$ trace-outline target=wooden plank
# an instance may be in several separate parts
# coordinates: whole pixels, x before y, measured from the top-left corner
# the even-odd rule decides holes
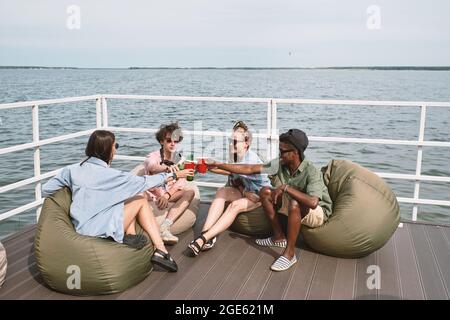
[[[450,227],[444,227],[442,228],[442,232],[443,232],[448,243],[450,246]]]
[[[23,237],[28,237],[28,234],[35,234],[36,230],[35,230],[37,225],[35,224],[30,226],[29,226],[17,232],[6,237],[2,240],[1,241],[5,247],[10,243],[14,243],[16,241],[25,238]]]
[[[318,261],[307,297],[308,300],[319,300],[317,299],[325,300],[325,299],[329,300],[331,297],[332,290],[334,283],[337,265],[337,258],[331,257],[324,255],[319,255]]]
[[[431,245],[432,251],[436,260],[437,266],[442,280],[444,285],[445,292],[447,296],[447,299],[449,299],[450,283],[450,246],[446,239],[441,227],[437,226],[424,226],[426,233]]]
[[[173,299],[184,300],[188,297],[197,284],[201,283],[205,276],[209,275],[222,259],[226,259],[228,251],[231,249],[237,249],[236,240],[230,237],[231,240],[224,240],[228,242],[221,248],[219,253],[219,248],[215,248],[207,252],[203,252],[201,256],[196,257],[196,267],[189,267],[186,271],[186,276],[180,277],[180,279],[163,298],[173,300]]]
[[[185,292],[193,288],[180,287],[180,283],[186,284],[187,283],[196,283],[202,275],[202,273],[207,271],[221,255],[233,242],[228,232],[224,232],[219,238],[213,250],[203,252],[198,256],[194,258],[190,257],[186,257],[180,260],[179,267],[179,271],[176,273],[167,273],[151,287],[140,296],[137,298],[142,299],[162,299],[172,292],[176,286],[178,291],[177,295],[183,296],[190,292]]]
[[[355,299],[360,300],[377,300],[377,289],[369,288],[368,283],[369,278],[373,274],[369,272],[369,267],[377,266],[376,252],[365,257],[358,259],[357,262],[356,286]]]
[[[216,291],[211,295],[211,299],[224,300],[230,300],[235,299],[238,293],[240,288],[243,284],[249,278],[250,274],[262,255],[263,253],[260,248],[255,245],[250,245],[245,253],[239,261],[235,264],[235,268],[232,269],[227,277],[225,277],[223,283],[217,287]]]
[[[378,250],[378,265],[380,269],[381,273],[381,285],[380,289],[378,293],[378,299],[387,300],[396,300],[401,299],[400,285],[399,280],[398,263],[396,253],[394,246],[394,238],[392,237],[382,248]]]
[[[279,248],[265,248],[261,247],[262,254],[259,259],[254,268],[240,289],[239,293],[237,295],[236,299],[241,300],[254,300],[258,299],[265,288],[270,277],[272,273],[270,267],[275,260],[281,253],[283,249]]]
[[[295,273],[295,269],[296,268],[292,267],[286,271],[280,272],[272,272],[269,280],[264,290],[259,298],[263,300],[277,300],[282,299],[285,293],[287,285],[291,281],[293,276]],[[297,264],[302,262],[301,250],[298,248],[296,248],[295,253],[298,259]]]
[[[9,261],[13,261],[17,259],[18,259],[18,257],[17,252],[21,250],[25,247],[29,247],[30,245],[34,245],[34,236],[35,238],[34,230],[32,230],[28,233],[24,234],[23,238],[16,238],[12,241],[10,241],[4,245],[8,260]],[[23,254],[19,254],[20,257]]]
[[[39,274],[36,264],[32,262],[32,264],[25,266],[21,271],[17,273],[12,277],[7,280],[4,285],[0,290],[0,299],[11,299],[18,298],[17,294],[22,286],[27,286],[30,282],[34,280],[33,278]]]
[[[247,253],[249,246],[248,242],[253,240],[250,238],[238,235],[234,241],[235,242],[217,262],[209,272],[205,274],[202,280],[197,283],[191,292],[186,298],[190,300],[194,300],[201,299],[205,300],[210,299],[218,287],[220,287],[232,271],[237,272],[241,271],[233,268],[245,255]]]
[[[334,285],[332,290],[331,297],[332,300],[349,300],[354,299],[355,295],[356,271],[357,259],[344,259],[338,258],[337,261],[336,272],[334,281]]]
[[[286,289],[285,294],[283,298],[289,300],[303,300],[307,298],[315,271],[318,262],[319,254],[313,252],[308,250],[301,250],[300,254],[302,258],[297,264],[294,270],[294,273],[291,281]]]
[[[404,223],[402,228],[397,228],[397,229],[394,235],[394,240],[398,265],[399,275],[400,291],[402,299],[411,300],[418,300],[425,299],[421,277],[420,276],[416,254],[413,245],[409,230],[410,224]]]
[[[125,299],[136,299],[143,294],[148,290],[156,287],[156,285],[161,278],[166,275],[167,272],[159,269],[154,269],[148,277],[142,282],[118,295],[116,298],[120,300]],[[181,254],[186,250],[186,248],[189,243],[193,238],[193,234],[192,230],[188,230],[179,236],[179,243],[172,247],[168,247],[168,251],[177,263],[179,265],[183,259],[188,258]],[[179,270],[178,272],[183,272],[183,270]]]
[[[445,289],[442,279],[439,274],[439,270],[428,239],[425,231],[425,227],[422,225],[411,224],[409,228],[413,242],[418,263],[420,273],[423,283],[426,299],[431,299],[435,300],[440,299],[447,299],[447,295]]]

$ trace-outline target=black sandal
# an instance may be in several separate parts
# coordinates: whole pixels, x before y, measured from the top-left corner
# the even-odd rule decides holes
[[[198,255],[202,249],[206,242],[206,238],[202,235],[199,236],[189,243],[188,247],[193,255],[194,257]],[[201,247],[197,242],[198,239],[200,239],[203,241],[203,245]]]
[[[169,271],[170,272],[176,272],[178,271],[178,267],[176,263],[170,255],[169,253],[166,253],[158,249],[156,249],[152,256],[151,261],[152,263],[161,267]],[[159,255],[154,255],[157,254]]]
[[[214,237],[206,242],[203,246],[201,250],[202,251],[207,251],[213,248],[215,244],[217,241],[217,236]],[[206,233],[208,230],[200,232],[202,235]]]

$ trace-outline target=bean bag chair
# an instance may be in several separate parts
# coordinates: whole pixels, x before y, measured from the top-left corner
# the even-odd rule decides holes
[[[324,175],[324,181],[328,188],[330,196],[333,202],[333,213],[324,225],[312,229],[302,225],[301,233],[305,242],[313,249],[326,255],[345,258],[359,258],[370,254],[383,246],[390,238],[398,226],[400,218],[399,207],[396,197],[385,181],[364,167],[347,160],[332,160],[326,167],[322,168]]]
[[[269,237],[272,233],[272,228],[268,219],[267,219],[262,206],[261,206],[253,210],[239,214],[233,223],[230,227],[232,231],[250,236],[257,237]]]
[[[268,219],[267,219],[262,206],[250,211],[241,213],[238,215],[233,223],[230,227],[230,230],[239,233],[255,237],[266,237],[272,235],[272,228]],[[229,181],[225,185],[225,187],[230,187]],[[231,203],[226,201],[225,208]]]
[[[7,260],[5,248],[3,246],[1,242],[0,243],[0,288],[1,288],[5,280],[7,268]]]
[[[185,211],[173,224],[170,228],[171,233],[175,235],[179,234],[193,227],[196,221],[199,210],[200,200],[200,193],[198,188],[195,182],[187,182],[187,189],[191,189],[194,190],[195,194],[194,198],[189,206]],[[152,207],[156,220],[160,226],[162,222],[163,222],[167,215],[169,210],[176,203],[170,202],[167,208],[162,210],[158,209],[156,203],[152,201],[149,201],[149,205]],[[145,171],[143,163],[134,168],[131,173],[135,175],[140,176],[144,175]]]
[[[64,188],[45,199],[38,223],[35,239],[35,254],[37,266],[45,283],[51,288],[60,292],[73,295],[93,295],[110,294],[122,291],[137,284],[150,274],[152,270],[151,257],[153,253],[153,247],[150,243],[140,251],[108,239],[84,236],[76,232],[69,216],[69,212],[71,201],[71,193],[68,188]],[[142,229],[136,224],[137,233],[143,233]]]

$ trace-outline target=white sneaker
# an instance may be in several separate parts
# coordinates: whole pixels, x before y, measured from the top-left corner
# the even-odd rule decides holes
[[[170,231],[169,227],[165,226],[161,226],[160,229],[161,237],[164,243],[167,244],[172,245],[178,243],[178,237],[174,236]]]

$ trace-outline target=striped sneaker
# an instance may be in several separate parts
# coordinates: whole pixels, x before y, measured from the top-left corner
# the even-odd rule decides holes
[[[295,255],[294,256],[291,260],[282,255],[272,264],[271,269],[271,270],[276,271],[284,271],[288,269],[292,266],[297,262],[297,259]]]
[[[256,239],[255,242],[257,245],[265,247],[275,247],[286,248],[287,244],[287,240],[286,239],[279,241],[273,241],[271,237],[263,239]]]

